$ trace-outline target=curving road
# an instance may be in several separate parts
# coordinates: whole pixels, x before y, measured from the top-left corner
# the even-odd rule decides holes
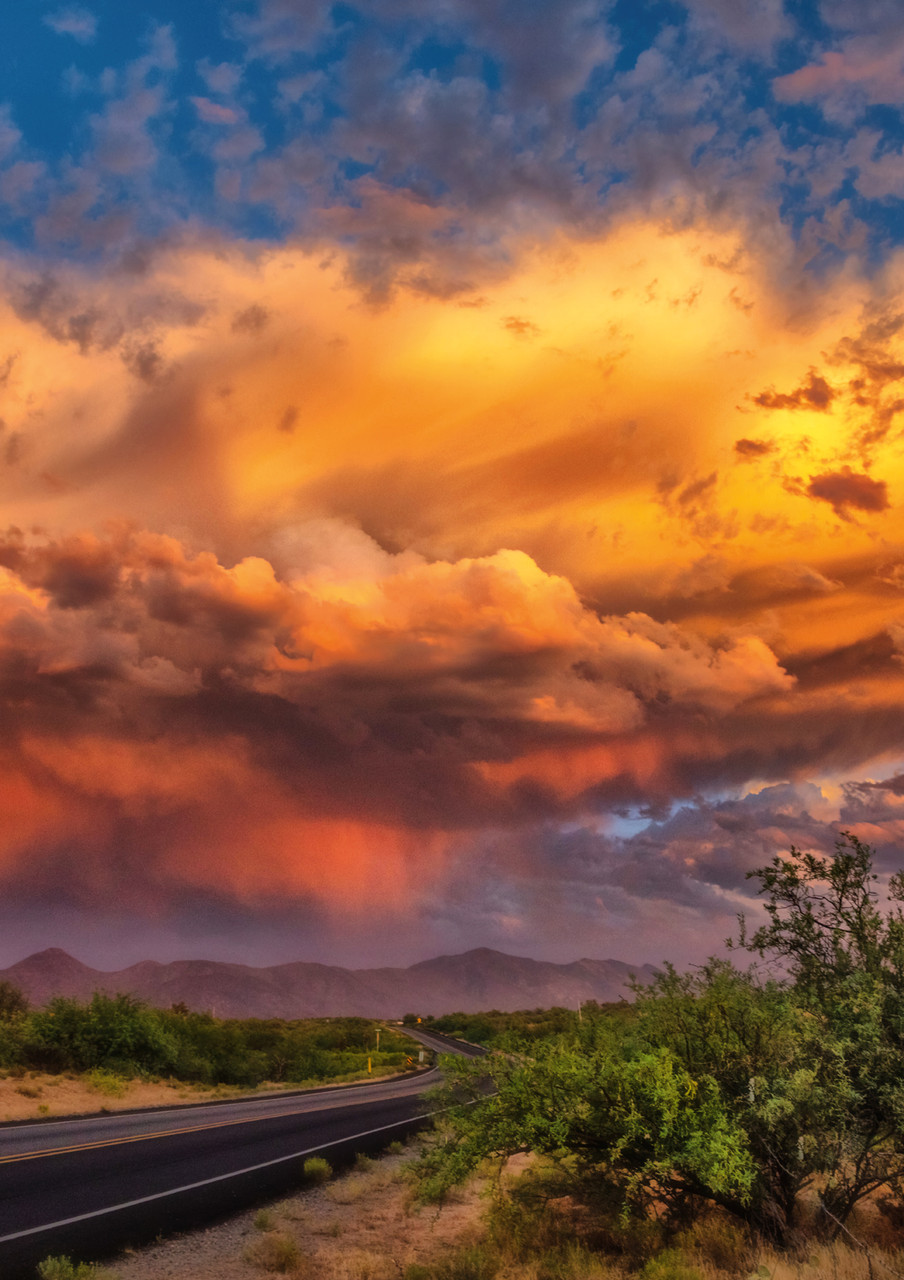
[[[0,1127],[0,1276],[33,1276],[34,1263],[51,1252],[93,1258],[166,1231],[192,1226],[202,1219],[231,1213],[253,1201],[300,1183],[302,1160],[320,1151],[335,1164],[361,1151],[374,1150],[424,1124],[430,1112],[421,1095],[439,1079],[435,1069],[416,1076],[349,1087],[151,1111]],[[418,1030],[412,1037],[442,1052],[480,1054],[483,1050]]]

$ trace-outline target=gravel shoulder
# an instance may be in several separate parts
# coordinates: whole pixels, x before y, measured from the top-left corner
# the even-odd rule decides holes
[[[476,1232],[484,1205],[478,1187],[467,1188],[441,1209],[413,1207],[404,1170],[417,1151],[416,1143],[400,1151],[360,1165],[318,1187],[309,1188],[264,1208],[242,1213],[224,1223],[180,1235],[121,1256],[108,1264],[118,1280],[256,1280],[276,1270],[313,1280],[397,1280],[411,1264],[427,1264]],[[285,1267],[271,1265],[279,1257],[295,1259]]]

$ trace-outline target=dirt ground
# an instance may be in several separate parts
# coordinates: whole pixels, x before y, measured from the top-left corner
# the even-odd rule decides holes
[[[300,1085],[264,1084],[254,1091],[222,1085],[208,1087],[175,1081],[122,1080],[102,1072],[80,1075],[66,1074],[54,1075],[38,1072],[27,1072],[20,1077],[11,1075],[0,1078],[0,1123],[116,1111],[148,1107],[164,1107],[222,1099],[257,1096],[263,1093],[298,1089]],[[310,1085],[317,1088],[342,1086]]]
[[[282,1252],[295,1250],[293,1273],[309,1280],[398,1280],[411,1263],[426,1264],[476,1231],[485,1204],[477,1187],[466,1190],[441,1210],[412,1207],[404,1168],[417,1151],[412,1144],[401,1153],[389,1154],[318,1187],[304,1190],[265,1209],[246,1212],[222,1224],[178,1236],[118,1258],[107,1264],[118,1280],[258,1280],[274,1267],[267,1264]]]
[[[52,1075],[36,1072],[29,1072],[20,1078],[8,1077],[0,1080],[0,1122],[15,1121],[148,1107],[167,1106],[234,1096],[244,1096],[247,1091],[222,1087],[203,1088],[176,1082],[148,1082],[137,1080],[127,1082],[124,1086],[101,1077],[93,1083],[90,1076]]]

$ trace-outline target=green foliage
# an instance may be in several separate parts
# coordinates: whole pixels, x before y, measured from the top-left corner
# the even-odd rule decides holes
[[[324,1183],[332,1177],[332,1167],[324,1158],[315,1156],[305,1159],[303,1167],[304,1178],[310,1185],[318,1185]]]
[[[122,1097],[127,1092],[128,1080],[102,1068],[96,1068],[87,1074],[87,1082],[91,1088],[107,1097]]]
[[[509,1051],[480,1062],[449,1062],[447,1103],[470,1101],[451,1112],[419,1165],[420,1196],[436,1200],[486,1159],[535,1150],[571,1168],[586,1194],[618,1208],[625,1222],[662,1209],[676,1226],[704,1201],[718,1206],[779,1241],[793,1229],[801,1189],[818,1184],[824,1206],[842,1224],[861,1197],[882,1187],[904,1195],[904,917],[898,905],[882,912],[877,905],[870,849],[852,835],[843,835],[832,860],[797,853],[752,874],[760,879],[770,922],[748,938],[742,924],[741,945],[785,966],[783,981],[762,981],[757,972],[714,960],[691,975],[667,967],[650,987],[637,987],[635,1009],[627,1017],[619,1010],[554,1011],[534,1027],[509,1025],[493,1034]],[[891,880],[892,902],[904,902],[904,877]],[[454,1015],[456,1029],[469,1033],[465,1015]]]
[[[581,1172],[604,1184],[619,1198],[625,1213],[642,1212],[656,1199],[677,1200],[695,1192],[709,1195],[741,1212],[749,1202],[756,1170],[744,1132],[725,1107],[716,1081],[708,1076],[693,1077],[668,1048],[628,1051],[624,1044],[611,1043],[591,1051],[558,1042],[537,1044],[530,1058],[497,1057],[488,1064],[463,1063],[451,1069],[458,1090],[465,1089],[480,1099],[485,1075],[492,1077],[497,1093],[452,1115],[442,1141],[422,1157],[420,1192],[424,1199],[439,1199],[487,1157],[533,1151],[574,1161]]]
[[[741,944],[760,955],[779,958],[788,968],[790,992],[812,1027],[823,1050],[815,1065],[822,1067],[817,1123],[810,1126],[796,1165],[793,1151],[787,1151],[785,1163],[795,1170],[805,1165],[828,1176],[822,1197],[825,1207],[842,1223],[862,1197],[883,1186],[899,1197],[904,1193],[904,1079],[900,1068],[904,1055],[904,916],[899,905],[880,911],[871,849],[851,833],[843,833],[830,860],[792,850],[790,859],[775,858],[769,866],[750,874],[759,879],[770,921],[747,939],[742,921]],[[898,873],[889,881],[889,897],[895,905],[904,901],[904,874]],[[797,1109],[815,1110],[809,1096]]]
[[[9,981],[3,980],[0,984],[0,1022],[8,1022],[19,1018],[28,1012],[28,1002],[22,991]]]
[[[676,1249],[666,1249],[646,1263],[639,1273],[639,1280],[704,1280],[701,1272],[695,1267],[689,1264],[681,1252]]]
[[[8,981],[1,981],[0,986],[0,1068],[8,1068],[20,1064],[23,1056],[23,1042],[25,1021],[28,1010],[28,1003],[22,992]]]
[[[46,1258],[38,1264],[37,1273],[39,1280],[116,1280],[113,1273],[94,1264],[86,1263],[75,1263],[67,1256],[51,1256]]]
[[[404,1070],[411,1049],[408,1038],[374,1021],[361,1018],[292,1020],[218,1019],[209,1014],[192,1012],[182,1003],[166,1010],[152,1008],[131,996],[97,994],[87,1003],[65,998],[54,999],[46,1008],[0,1020],[0,1067],[91,1072],[90,1083],[101,1092],[116,1096],[125,1078],[170,1076],[198,1084],[256,1087],[265,1081],[299,1084],[361,1077],[371,1058],[375,1074]],[[379,1031],[380,1049],[375,1048]]]
[[[608,1025],[625,1025],[633,1016],[632,1006],[624,1001],[602,1005],[593,1000],[582,1003],[580,1010],[558,1007],[510,1012],[491,1011],[477,1014],[456,1013],[428,1019],[430,1029],[490,1047],[509,1049],[528,1046],[535,1042],[553,1036],[579,1032],[581,1028],[604,1022]]]
[[[170,1073],[177,1061],[177,1042],[166,1026],[164,1015],[128,995],[109,996],[97,992],[86,1007],[74,1000],[61,997],[51,1001],[47,1008],[36,1012],[30,1016],[28,1052],[31,1059],[44,1069],[88,1071],[97,1068],[129,1077],[144,1071],[156,1075]]]

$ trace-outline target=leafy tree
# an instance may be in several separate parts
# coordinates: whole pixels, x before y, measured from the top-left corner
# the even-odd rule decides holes
[[[171,1071],[177,1056],[177,1044],[166,1028],[163,1015],[129,995],[110,996],[97,992],[85,1007],[73,999],[61,997],[52,1000],[46,1008],[30,1015],[30,1054],[39,1064],[54,1069],[90,1070],[98,1067],[124,1074],[140,1073],[161,1074]]]
[[[447,1123],[441,1143],[428,1151],[421,1164],[421,1194],[428,1199],[439,1198],[488,1156],[503,1157],[520,1152],[537,1151],[568,1163],[582,1180],[590,1181],[627,1215],[644,1213],[654,1200],[676,1208],[691,1195],[702,1194],[743,1215],[749,1203],[757,1171],[744,1132],[725,1107],[717,1083],[710,1077],[694,1078],[667,1047],[625,1054],[623,1045],[601,1045],[589,1053],[577,1045],[552,1041],[535,1045],[530,1057],[496,1056],[487,1064],[447,1063],[456,1087],[468,1089],[472,1101],[479,1098],[487,1072],[497,1091],[474,1107],[463,1108]]]
[[[0,1021],[7,1022],[20,1017],[27,1013],[29,1006],[28,1000],[20,989],[6,979],[0,982]]]
[[[880,910],[871,848],[847,831],[837,841],[834,857],[823,858],[791,848],[789,859],[777,857],[767,867],[753,872],[766,896],[767,923],[748,937],[742,920],[741,944],[765,958],[777,959],[786,967],[794,998],[836,1053],[844,1089],[843,1104],[825,1118],[819,1136],[819,1169],[829,1177],[822,1203],[841,1224],[857,1202],[876,1188],[886,1187],[899,1197],[904,1191],[904,924],[904,873],[891,876],[888,889],[891,906]]]
[[[650,989],[639,990],[637,1034],[642,1043],[668,1048],[693,1078],[713,1081],[728,1115],[743,1133],[755,1172],[746,1206],[731,1205],[714,1189],[698,1188],[696,1193],[738,1213],[764,1234],[783,1240],[794,1226],[798,1194],[826,1169],[826,1133],[834,1132],[851,1103],[851,1091],[844,1064],[843,1047],[822,1021],[798,1005],[793,991],[779,982],[759,983],[755,972],[742,972],[724,961],[712,960],[697,973],[680,975],[670,966]]]
[[[860,1198],[881,1186],[904,1193],[904,915],[904,876],[891,879],[891,908],[879,909],[870,849],[851,834],[841,836],[833,859],[792,853],[753,873],[766,897],[767,924],[748,936],[742,920],[741,945],[783,966],[783,977],[763,982],[755,969],[743,972],[729,962],[713,960],[695,973],[682,975],[669,966],[649,988],[638,988],[632,1019],[596,1016],[546,1041],[526,1042],[522,1053],[455,1068],[452,1088],[465,1089],[474,1102],[488,1076],[497,1095],[453,1114],[441,1141],[422,1166],[423,1194],[437,1196],[485,1157],[534,1150],[560,1158],[619,1200],[624,1214],[642,1213],[656,1200],[677,1215],[701,1199],[720,1205],[781,1242],[795,1229],[799,1192],[816,1182],[836,1233]]]

